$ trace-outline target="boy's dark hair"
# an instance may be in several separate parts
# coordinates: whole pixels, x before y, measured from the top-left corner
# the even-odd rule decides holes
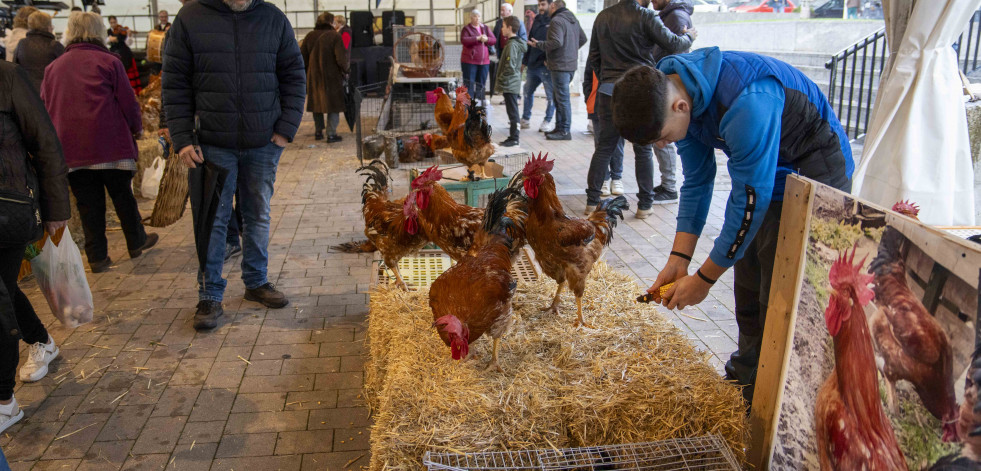
[[[668,79],[664,73],[650,66],[643,65],[631,68],[616,82],[612,98],[613,123],[621,137],[635,144],[645,145],[655,142],[659,137],[664,126],[667,113],[668,87]]]
[[[503,19],[503,23],[507,25],[511,30],[513,34],[518,34],[521,25],[519,20],[516,16],[512,15]]]
[[[108,16],[107,20],[114,20],[118,21],[118,20],[115,15],[111,15],[109,16]]]
[[[551,4],[553,0],[544,0],[547,4]],[[540,1],[542,0],[537,0]]]
[[[553,3],[555,3],[558,9],[565,8],[566,6],[566,2],[563,0],[553,0],[552,4]]]

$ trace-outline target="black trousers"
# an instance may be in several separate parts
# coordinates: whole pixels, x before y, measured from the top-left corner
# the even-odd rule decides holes
[[[757,368],[761,350],[762,340],[778,236],[783,201],[771,201],[758,232],[748,246],[743,257],[734,266],[734,291],[738,332],[737,351],[732,354],[725,366],[726,378],[744,387],[743,394],[748,403],[752,404]]]
[[[17,277],[24,254],[25,246],[0,247],[0,311],[0,315],[13,315],[22,337],[26,343],[48,342],[48,332],[36,314],[28,298],[19,288],[17,282]],[[0,332],[0,400],[9,400],[13,394],[19,357],[19,344],[17,338],[9,335],[5,332]]]
[[[140,249],[146,241],[146,234],[138,206],[131,187],[134,172],[122,170],[78,170],[69,173],[69,183],[76,199],[85,237],[85,251],[89,263],[104,261],[108,256],[108,242],[105,234],[106,226],[106,203],[105,194],[108,193],[120,221],[129,252]]]
[[[520,114],[518,104],[519,94],[505,93],[503,95],[505,100],[506,110],[510,126],[510,139],[519,140],[519,134]]]

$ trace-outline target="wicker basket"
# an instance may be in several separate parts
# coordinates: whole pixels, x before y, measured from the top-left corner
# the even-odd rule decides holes
[[[396,42],[393,49],[393,56],[398,64],[400,72],[406,77],[413,78],[437,77],[443,65],[445,54],[445,48],[442,42],[429,34],[416,32],[405,35]]]
[[[170,153],[168,157],[158,193],[151,216],[145,218],[144,224],[153,227],[166,227],[178,221],[183,215],[187,205],[188,194],[188,168],[175,153],[172,144]]]

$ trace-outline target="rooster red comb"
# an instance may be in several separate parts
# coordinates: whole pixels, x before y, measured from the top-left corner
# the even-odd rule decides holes
[[[549,173],[554,168],[554,160],[547,160],[548,154],[546,153],[543,157],[541,151],[537,157],[532,155],[531,159],[527,162],[522,172],[527,177],[539,174]]]
[[[919,211],[919,207],[914,203],[908,200],[903,200],[905,201],[900,201],[893,205],[892,210],[896,212],[915,219],[917,218]]]
[[[865,305],[874,298],[874,294],[868,285],[873,282],[874,275],[864,273],[863,268],[866,258],[865,257],[855,265],[855,259],[858,241],[856,241],[849,256],[847,249],[839,254],[838,258],[832,265],[829,271],[829,280],[833,289],[837,290],[843,290],[849,286],[853,288],[858,298],[860,305]]]
[[[437,166],[433,166],[428,168],[415,179],[411,183],[412,189],[418,189],[430,183],[439,181],[442,177],[442,171],[437,168]]]
[[[445,90],[441,87],[437,87],[434,91],[434,92],[437,96],[444,95],[445,95]]]
[[[467,93],[467,89],[466,86],[460,85],[462,86],[458,86],[455,90],[456,93],[459,94]]]

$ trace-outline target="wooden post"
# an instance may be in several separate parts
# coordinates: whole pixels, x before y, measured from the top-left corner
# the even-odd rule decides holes
[[[782,393],[793,335],[797,306],[806,258],[806,248],[814,189],[811,182],[789,175],[786,185],[767,313],[750,420],[751,435],[748,456],[749,464],[758,470],[767,469],[774,440]]]

